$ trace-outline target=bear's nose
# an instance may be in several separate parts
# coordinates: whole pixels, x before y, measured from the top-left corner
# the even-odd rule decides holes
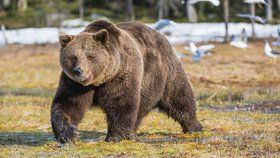
[[[73,73],[77,76],[81,76],[83,72],[81,68],[80,67],[76,67],[73,69]]]

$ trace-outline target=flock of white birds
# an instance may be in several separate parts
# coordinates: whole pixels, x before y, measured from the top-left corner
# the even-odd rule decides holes
[[[205,45],[198,47],[197,48],[194,42],[189,42],[189,47],[187,46],[183,47],[192,54],[192,61],[196,62],[201,60],[205,55],[211,55],[211,50],[215,48],[215,45]],[[231,37],[231,40],[230,45],[231,45],[238,48],[245,49],[248,47],[248,38],[246,30],[245,31],[245,27],[240,34],[241,35],[235,35]],[[154,30],[160,30],[166,26],[170,26],[176,28],[176,23],[171,20],[162,19],[153,25]],[[267,56],[274,59],[280,57],[280,53],[272,49],[270,45],[267,40],[265,40],[264,53]],[[247,14],[237,14],[235,15],[242,18],[246,18],[251,20],[256,21],[262,24],[266,24],[267,23],[266,19],[263,18],[255,15]],[[199,2],[209,2],[213,4],[215,6],[219,6],[220,4],[220,0],[189,0],[187,3],[192,5]],[[260,3],[267,4],[265,0],[244,0],[245,3],[250,3],[248,4],[256,3]],[[273,42],[274,47],[275,46],[280,46],[280,27],[278,30],[278,37],[277,41]],[[180,58],[184,57],[185,56],[181,53],[176,51],[176,55]]]
[[[212,55],[211,50],[215,48],[215,45],[212,44],[208,45],[203,45],[199,47],[197,47],[195,43],[191,41],[188,46],[183,47],[191,54],[193,63],[194,62],[198,62],[204,57],[208,55]],[[245,29],[244,28],[240,34],[241,35],[235,35],[231,37],[231,40],[230,45],[242,49],[246,49],[248,46],[248,38],[247,33]],[[174,21],[167,19],[162,19],[155,23],[152,27],[152,28],[159,31],[165,27],[174,27],[175,30],[177,25]],[[275,59],[279,57],[280,57],[280,53],[275,50],[273,50],[267,40],[265,40],[264,53],[267,57]],[[278,30],[278,38],[274,43],[273,41],[273,46],[280,46],[280,27]],[[177,51],[176,51],[176,54],[178,58],[186,57],[181,53]]]

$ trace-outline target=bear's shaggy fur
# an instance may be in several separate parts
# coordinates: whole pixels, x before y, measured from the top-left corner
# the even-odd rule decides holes
[[[179,61],[176,57],[173,49],[165,37],[143,24],[136,22],[129,22],[117,24],[116,25],[105,21],[96,21],[87,26],[85,30],[76,36],[66,35],[61,35],[59,38],[61,46],[60,61],[63,70],[61,74],[58,88],[51,107],[51,124],[56,139],[63,144],[74,140],[77,136],[77,127],[85,112],[90,106],[97,105],[103,109],[106,115],[108,126],[108,132],[106,137],[106,141],[112,141],[116,142],[125,139],[134,139],[137,130],[142,120],[152,109],[157,108],[162,111],[175,120],[180,124],[184,132],[190,132],[201,131],[202,127],[196,117],[196,105],[192,88],[190,83]]]

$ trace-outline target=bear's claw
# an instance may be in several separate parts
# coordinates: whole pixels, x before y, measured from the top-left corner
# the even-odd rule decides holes
[[[185,126],[181,127],[183,128],[183,133],[190,133],[199,132],[203,130],[203,127],[197,120],[195,124],[194,122],[191,126],[187,126],[183,127]]]
[[[137,140],[137,136],[135,132],[127,131],[121,131],[123,132],[118,131],[118,133],[111,134],[107,134],[106,138],[105,139],[106,142],[120,142],[122,140]]]
[[[77,131],[76,127],[73,125],[67,125],[69,126],[65,126],[59,131],[57,131],[57,139],[59,142],[63,144],[73,142],[79,138],[79,133]]]

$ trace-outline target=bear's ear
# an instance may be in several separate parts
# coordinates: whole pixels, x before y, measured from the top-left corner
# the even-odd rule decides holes
[[[98,32],[93,34],[93,38],[97,41],[102,42],[100,43],[105,44],[107,42],[108,38],[108,31],[104,29],[103,29],[99,31]]]
[[[90,24],[85,28],[84,32],[90,32],[88,33],[97,32],[103,29],[107,30],[110,36],[112,35],[113,36],[118,37],[116,36],[120,35],[120,30],[117,26],[112,23],[108,21],[102,20],[98,20]]]
[[[61,33],[59,36],[59,40],[61,47],[65,47],[67,43],[71,41],[74,37],[73,35],[68,35],[64,33]]]

